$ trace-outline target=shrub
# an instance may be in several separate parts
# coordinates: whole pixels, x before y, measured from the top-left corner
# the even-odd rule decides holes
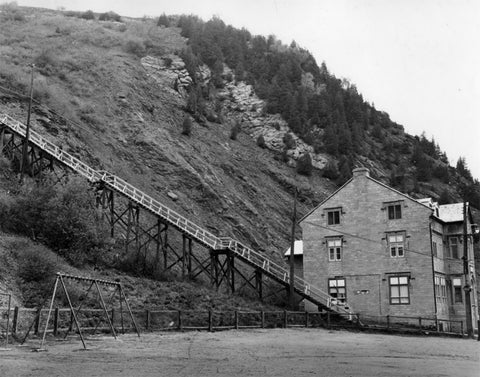
[[[265,139],[263,135],[259,135],[259,137],[257,139],[256,143],[259,147],[264,148],[266,148],[266,144]]]
[[[311,176],[313,170],[313,166],[311,157],[309,153],[305,153],[298,159],[296,168],[298,174],[306,175],[307,176]]]
[[[191,134],[192,126],[192,122],[189,116],[186,116],[184,119],[182,126],[182,134],[188,136],[192,135]]]
[[[99,21],[110,21],[121,22],[121,16],[116,13],[112,11],[108,11],[110,12],[106,12],[99,15]]]
[[[240,121],[237,120],[231,130],[230,135],[230,139],[232,140],[236,140],[239,133],[240,133],[241,129],[241,125]]]
[[[133,54],[140,57],[144,55],[145,51],[145,47],[143,43],[135,40],[130,40],[125,43],[124,48],[126,52]]]
[[[328,178],[332,180],[336,180],[339,176],[339,173],[336,164],[333,162],[329,161],[326,165],[323,170],[323,177]]]
[[[93,20],[95,19],[95,15],[93,11],[92,10],[88,10],[84,12],[80,15],[80,19],[81,18],[88,20]]]
[[[23,12],[18,6],[17,2],[8,2],[10,3],[6,3],[0,4],[0,19],[3,21],[25,21],[25,16]]]
[[[286,149],[292,149],[296,147],[296,143],[291,133],[286,133],[283,138],[283,141],[285,145]]]
[[[57,182],[56,177],[46,175],[45,180],[38,184],[28,181],[21,187],[10,208],[10,220],[6,226],[11,230],[39,240],[68,259],[71,263],[82,264],[88,260],[94,259],[99,249],[105,246],[108,241],[105,225],[100,220],[95,205],[94,194],[89,188],[88,184],[79,177],[74,177],[63,185]]]

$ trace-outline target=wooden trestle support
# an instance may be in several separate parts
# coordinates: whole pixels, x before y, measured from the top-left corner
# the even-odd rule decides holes
[[[217,289],[223,288],[230,293],[239,292],[265,300],[274,295],[283,300],[287,294],[290,280],[288,269],[269,259],[264,254],[251,249],[234,239],[227,237],[219,237],[204,229],[122,179],[108,172],[95,170],[32,130],[27,150],[28,154],[27,165],[23,171],[32,176],[37,176],[46,170],[51,170],[60,178],[70,170],[83,176],[93,185],[96,191],[96,205],[102,209],[110,229],[110,235],[117,240],[123,240],[125,256],[138,268],[153,275],[167,273],[173,271],[189,279],[201,279]],[[18,169],[22,160],[22,150],[26,132],[26,126],[7,115],[0,113],[0,152],[14,163]],[[322,309],[333,310],[341,314],[350,314],[348,310],[334,303],[329,295],[295,275],[294,291],[300,300],[306,299]],[[240,267],[238,261],[242,262]]]

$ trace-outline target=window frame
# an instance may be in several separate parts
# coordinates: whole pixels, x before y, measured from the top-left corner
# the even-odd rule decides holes
[[[334,208],[326,209],[327,225],[340,225],[341,223],[342,207],[337,207],[339,208]]]
[[[448,239],[448,243],[449,257],[453,259],[459,259],[459,237],[457,236],[449,236]],[[452,246],[455,246],[455,257],[452,250]],[[452,240],[455,240],[455,242],[453,245]]]
[[[452,278],[451,282],[452,290],[452,304],[463,304],[464,300],[463,299],[463,294],[462,279],[460,278]],[[459,300],[457,300],[457,297],[459,297]],[[457,296],[458,292],[460,294]],[[455,283],[459,282],[458,283],[458,284]]]
[[[386,204],[387,208],[387,216],[388,220],[395,220],[402,219],[402,203],[396,202],[394,203],[390,203]]]
[[[394,275],[388,276],[389,292],[389,301],[390,305],[408,305],[411,303],[410,296],[410,275],[404,274],[398,274]],[[406,291],[407,295],[402,295],[402,287],[406,287]],[[393,296],[394,290],[398,292],[398,296]],[[402,283],[400,279],[406,279],[406,282]],[[393,279],[397,279],[397,283],[393,283]],[[398,302],[395,301],[398,299]]]
[[[387,247],[390,258],[404,258],[406,254],[406,231],[397,231],[395,232],[390,232],[386,233]],[[400,241],[397,240],[397,237],[402,237],[402,240]],[[390,237],[394,237],[395,239],[393,242]],[[393,254],[392,250],[396,250]]]
[[[329,262],[335,262],[342,261],[343,255],[343,238],[341,237],[332,237],[326,239],[326,245],[328,257]],[[329,243],[333,243],[332,245]]]
[[[328,295],[337,300],[337,303],[341,304],[345,304],[346,302],[346,279],[343,277],[337,277],[333,278],[329,278],[328,281]],[[339,292],[339,288],[344,291],[342,293]],[[339,297],[339,294],[343,294],[343,296]],[[338,283],[343,283],[343,285],[342,285]],[[331,283],[335,282],[335,284]]]

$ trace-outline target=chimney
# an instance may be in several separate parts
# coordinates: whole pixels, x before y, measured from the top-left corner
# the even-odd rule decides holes
[[[353,178],[355,179],[361,177],[369,177],[369,169],[364,167],[359,167],[361,168],[356,168],[352,170]]]

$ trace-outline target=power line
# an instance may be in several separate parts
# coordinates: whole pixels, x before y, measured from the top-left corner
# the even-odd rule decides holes
[[[375,240],[364,237],[335,229],[315,223],[306,221],[304,223],[324,229],[328,230],[347,236],[355,238],[374,243],[378,245],[384,246],[383,243],[382,243],[377,240]],[[432,255],[412,249],[408,248],[407,251],[410,252],[421,255],[429,257],[433,256]]]

